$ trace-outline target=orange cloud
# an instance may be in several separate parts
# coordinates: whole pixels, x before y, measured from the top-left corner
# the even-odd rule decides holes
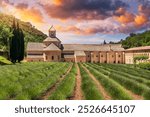
[[[34,7],[30,8],[29,9],[28,4],[22,3],[19,4],[15,6],[4,1],[3,2],[2,1],[0,5],[3,9],[3,12],[9,14],[13,15],[18,18],[24,21],[35,23],[44,23],[43,19],[44,19],[40,10]]]
[[[131,27],[131,26],[136,29],[137,28],[141,28],[146,27],[146,23],[147,25],[150,21],[149,22],[150,12],[150,7],[146,5],[139,5],[138,8],[138,12],[137,14],[129,13],[126,9],[122,8],[119,8],[117,11],[116,9],[115,16],[116,14],[115,19],[123,25],[125,26],[123,27],[125,31],[125,28]]]
[[[148,17],[147,17],[144,15],[137,15],[135,18],[135,23],[137,26],[141,26],[147,23],[148,21]]]
[[[115,13],[117,15],[119,15],[115,17],[117,21],[118,21],[123,24],[126,24],[134,21],[135,15],[126,11],[127,10],[123,8],[119,8]]]
[[[75,32],[77,34],[82,34],[84,32],[82,30],[75,26],[69,26],[63,27],[58,25],[54,27],[56,28],[56,30],[64,32]]]
[[[126,12],[125,14],[118,17],[117,18],[117,19],[119,22],[124,24],[129,23],[134,21],[134,17],[136,17],[131,13]]]
[[[62,4],[63,1],[61,0],[53,0],[53,4],[58,5],[58,6]]]
[[[17,7],[16,11],[16,15],[21,19],[25,21],[30,21],[36,23],[44,23],[42,13],[37,9],[33,7],[32,8],[22,9],[18,9]]]

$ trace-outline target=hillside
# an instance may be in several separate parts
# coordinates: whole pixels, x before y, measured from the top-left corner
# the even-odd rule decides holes
[[[122,46],[126,49],[134,47],[145,46],[150,46],[150,31],[144,31],[146,32],[135,34],[133,34],[133,33],[124,40],[122,42]]]
[[[42,42],[45,37],[46,39],[47,35],[46,35],[42,32],[37,29],[33,26],[32,25],[32,24],[28,22],[24,22],[18,19],[17,20],[19,21],[20,27],[24,32],[25,36],[25,40],[26,44],[28,41],[37,42]],[[12,16],[0,13],[0,23],[3,23],[10,27],[11,25],[12,27],[13,18],[15,17]]]

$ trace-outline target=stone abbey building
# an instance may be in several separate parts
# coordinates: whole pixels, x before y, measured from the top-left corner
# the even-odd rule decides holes
[[[36,61],[55,62],[84,62],[103,63],[114,63],[118,64],[120,63],[124,64],[124,63],[128,64],[132,64],[133,62],[133,57],[139,55],[148,55],[150,59],[150,46],[135,48],[133,48],[126,50],[120,46],[122,45],[120,44],[107,44],[103,45],[99,44],[61,44],[61,41],[57,38],[56,34],[56,30],[52,26],[49,30],[49,36],[41,43],[29,42],[27,46],[27,61],[32,62]]]

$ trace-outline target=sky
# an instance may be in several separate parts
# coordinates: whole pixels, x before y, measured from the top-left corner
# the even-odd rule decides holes
[[[97,44],[101,43],[105,40],[107,42],[113,41],[116,42],[121,39],[125,39],[130,33],[137,33],[145,31],[150,29],[150,0],[0,0],[0,12],[8,14],[13,15],[17,18],[23,21],[29,22],[37,28],[46,34],[48,34],[48,29],[53,25],[57,31],[57,37],[64,43],[70,43],[91,44]]]

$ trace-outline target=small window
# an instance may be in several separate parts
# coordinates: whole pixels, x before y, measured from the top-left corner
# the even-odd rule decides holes
[[[112,55],[112,59],[114,56],[115,55]]]
[[[52,56],[52,60],[54,60],[54,56]]]
[[[120,63],[120,61],[117,62]]]
[[[107,63],[107,61],[103,62],[106,63]]]
[[[95,56],[98,57],[98,56],[99,55]]]
[[[90,57],[89,54],[88,57]]]
[[[100,56],[103,57],[103,55]]]
[[[120,58],[122,56],[119,55],[118,57]]]
[[[114,63],[116,63],[115,60]]]

